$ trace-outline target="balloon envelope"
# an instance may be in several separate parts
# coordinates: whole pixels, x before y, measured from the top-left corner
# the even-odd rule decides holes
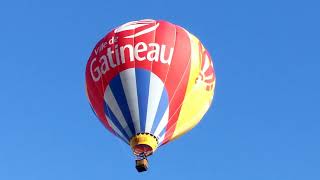
[[[143,153],[150,155],[158,147],[173,140],[191,129],[199,122],[210,106],[213,97],[215,84],[215,75],[211,58],[209,54],[199,40],[183,28],[163,20],[159,21],[148,19],[129,22],[114,29],[98,42],[93,50],[86,67],[86,91],[91,106],[96,115],[105,126],[114,134],[125,142],[131,145],[136,155]]]

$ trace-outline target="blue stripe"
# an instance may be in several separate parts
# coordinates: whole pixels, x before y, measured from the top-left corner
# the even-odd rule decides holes
[[[136,134],[132,118],[130,112],[130,111],[126,98],[123,88],[120,76],[120,74],[117,75],[117,76],[112,79],[110,83],[110,87],[115,98],[122,113],[130,129],[133,134]]]
[[[164,128],[160,133],[158,137],[159,138],[163,136],[166,132],[166,125]]]
[[[91,109],[95,116],[99,119],[99,118],[96,113],[94,109],[91,104],[89,104],[91,108]]]
[[[148,104],[149,91],[150,77],[150,72],[146,70],[139,68],[137,68],[135,69],[136,73],[136,82],[137,86],[138,104],[139,108],[140,124],[140,128],[143,133],[145,130],[146,120]]]
[[[157,130],[156,129],[160,122],[168,106],[168,94],[165,88],[164,86],[161,97],[157,111],[153,124],[152,128],[151,133],[153,133]]]
[[[105,108],[105,112],[107,116],[119,130],[127,139],[129,142],[129,138],[125,131],[122,127],[121,125],[114,114],[113,113],[110,108],[107,104],[108,103],[104,103]]]

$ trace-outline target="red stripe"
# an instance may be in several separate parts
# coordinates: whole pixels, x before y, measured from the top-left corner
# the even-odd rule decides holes
[[[156,31],[155,36],[155,43],[159,44],[160,45],[166,45],[165,57],[168,57],[169,49],[174,47],[175,43],[176,36],[176,32],[175,25],[165,21],[158,21],[156,22],[160,24]],[[165,82],[169,68],[169,66],[168,64],[164,64],[158,61],[159,62],[154,62],[152,65],[152,72],[156,74],[163,82]]]
[[[165,85],[168,91],[169,99],[170,102],[169,107],[169,119],[168,123],[166,127],[166,132],[163,144],[167,143],[171,138],[175,130],[176,125],[180,112],[182,103],[184,99],[188,83],[190,70],[190,66],[189,62],[190,62],[191,49],[190,40],[187,32],[180,27],[176,25],[176,36],[175,49],[172,61],[169,70],[167,79]]]
[[[90,103],[95,112],[99,119],[102,123],[108,130],[114,134],[114,132],[107,120],[105,116],[104,108],[104,102],[103,93],[101,92],[102,88],[98,88],[98,87],[102,87],[101,83],[95,83],[92,78],[89,70],[88,69],[90,65],[90,63],[88,63],[86,73],[87,92]]]

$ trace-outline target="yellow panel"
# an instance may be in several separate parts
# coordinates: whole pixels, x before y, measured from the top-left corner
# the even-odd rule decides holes
[[[201,119],[207,111],[210,106],[214,94],[215,80],[215,76],[213,82],[211,83],[211,87],[212,88],[208,89],[208,84],[202,81],[196,80],[200,78],[199,77],[201,70],[201,64],[206,58],[202,55],[205,49],[196,37],[189,33],[192,49],[191,56],[191,66],[189,80],[187,88],[186,94],[180,113],[174,133],[171,139],[171,141],[187,132],[193,128],[197,124],[198,124]],[[210,65],[212,66],[212,61]]]

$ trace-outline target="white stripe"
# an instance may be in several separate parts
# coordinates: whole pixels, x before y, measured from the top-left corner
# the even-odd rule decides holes
[[[134,68],[130,68],[130,69],[124,71],[120,73],[122,84],[125,94],[126,98],[129,108],[132,120],[134,125],[135,131],[135,133],[141,132],[140,129],[139,109],[137,93],[136,80],[135,70]]]
[[[123,141],[124,139],[126,143],[129,144],[129,141],[128,140],[122,133],[113,123],[106,115],[106,118],[108,122],[111,127],[115,132],[117,134],[122,138],[123,138]]]
[[[145,132],[151,132],[152,127],[154,120],[159,104],[164,86],[163,82],[159,79],[159,77],[152,73],[151,74],[150,79],[149,90],[148,105],[147,109],[146,126]]]
[[[212,75],[206,76],[205,75],[204,80],[213,79],[213,74],[210,74]]]
[[[161,145],[164,139],[165,135],[164,133],[158,140],[158,144]]]
[[[138,24],[135,22],[130,22],[128,23],[127,23],[123,25],[122,25],[116,29],[115,30],[114,32],[117,33],[128,30],[132,30],[142,26],[149,25],[147,24]]]
[[[204,65],[202,69],[202,72],[205,73],[208,69],[210,65],[210,61],[207,55],[205,55],[204,60],[204,62],[205,60]]]
[[[132,30],[142,26],[149,25],[150,23],[154,23],[155,21],[151,19],[143,19],[145,20],[136,21],[132,21],[124,24],[118,27],[113,31],[116,33],[117,33],[128,30]]]
[[[141,31],[135,34],[129,36],[123,37],[126,38],[132,38],[137,37],[150,32],[153,31],[158,28],[159,24],[158,22],[156,25]]]
[[[154,134],[157,138],[158,137],[163,129],[165,128],[168,122],[169,111],[169,107],[168,106],[157,128],[156,129],[156,130]]]
[[[143,19],[136,22],[143,23],[152,23],[156,21],[152,19]]]
[[[127,134],[129,138],[130,137],[132,136],[132,132],[131,132],[125,119],[120,108],[119,107],[117,102],[110,88],[110,86],[108,86],[106,90],[105,96],[104,98],[106,102],[117,119]]]

